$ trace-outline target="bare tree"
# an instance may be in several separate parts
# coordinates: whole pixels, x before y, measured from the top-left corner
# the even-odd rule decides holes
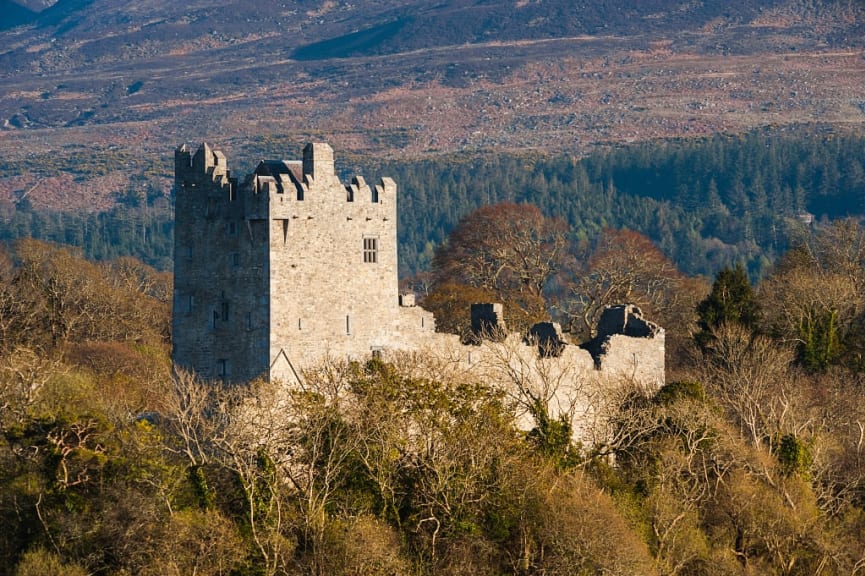
[[[449,236],[448,241],[437,248],[433,262],[434,287],[424,301],[424,305],[437,314],[442,326],[456,333],[465,325],[464,319],[451,320],[448,314],[468,309],[479,291],[491,294],[489,300],[503,302],[508,323],[513,329],[522,330],[548,317],[545,289],[549,281],[560,267],[568,241],[568,227],[561,219],[544,217],[536,207],[526,204],[503,203],[483,207],[464,217]]]
[[[600,316],[606,306],[621,304],[637,304],[647,314],[662,322],[673,319],[680,307],[694,304],[687,297],[692,291],[684,290],[685,278],[668,258],[646,237],[634,231],[605,229],[591,252],[575,264],[575,268],[567,272],[567,278],[563,281],[568,288],[570,300],[565,306],[572,323],[572,330],[593,337]]]
[[[218,421],[209,445],[213,458],[223,467],[233,472],[243,490],[249,530],[266,574],[276,574],[286,569],[295,546],[286,536],[287,520],[285,510],[290,489],[282,473],[290,458],[289,427],[291,422],[281,409],[284,405],[276,385],[257,381],[248,388],[223,389],[224,393],[218,395],[213,416]]]
[[[66,371],[59,354],[48,354],[41,350],[19,346],[0,358],[0,430],[5,430],[11,426],[19,425],[31,416],[33,406],[42,398],[43,390],[51,379]]]
[[[286,516],[284,510],[291,489],[283,472],[291,453],[288,429],[290,421],[284,411],[285,403],[277,384],[256,382],[248,386],[227,387],[200,379],[193,373],[176,368],[171,388],[162,405],[164,425],[173,440],[166,445],[169,450],[182,456],[189,462],[191,476],[201,492],[209,491],[204,471],[216,467],[232,472],[243,492],[250,535],[256,547],[265,573],[273,575],[286,568],[295,547],[286,536]]]
[[[857,220],[850,218],[836,221],[821,230],[816,234],[805,239],[800,246],[809,256],[813,264],[823,271],[847,276],[855,285],[859,294],[865,294],[865,231]]]
[[[833,253],[842,249],[833,247],[831,256],[813,252],[811,246],[803,245],[787,253],[778,263],[773,274],[758,285],[758,293],[764,303],[764,325],[769,332],[798,347],[800,361],[809,368],[824,370],[841,356],[845,344],[855,327],[856,318],[865,310],[865,295],[862,291],[863,285],[853,264],[847,261],[838,262],[826,259],[841,257]]]
[[[532,519],[531,531],[538,544],[538,554],[532,559],[538,573],[553,575],[584,573],[627,575],[647,575],[657,574],[648,549],[628,528],[623,518],[616,510],[609,496],[596,488],[579,471],[563,476],[551,478],[538,499],[537,511]]]
[[[190,371],[175,366],[170,388],[161,399],[159,407],[165,419],[165,424],[175,441],[167,445],[170,451],[182,454],[193,468],[208,464],[213,455],[212,439],[221,424],[217,410],[222,402],[219,398],[229,392],[225,389],[209,384]]]
[[[799,431],[806,422],[799,419],[802,412],[793,408],[797,396],[792,393],[794,376],[790,369],[793,353],[790,348],[777,344],[765,336],[753,336],[749,330],[737,324],[724,325],[716,330],[712,350],[707,352],[701,365],[703,370],[703,380],[713,396],[726,411],[730,418],[754,447],[771,451],[772,447],[770,440],[779,433]]]
[[[522,291],[541,297],[548,279],[558,270],[567,241],[568,226],[561,219],[544,217],[534,205],[505,203],[482,207],[463,218],[449,236],[448,242],[437,249],[433,263],[435,282],[455,282],[501,292]]]
[[[579,424],[586,421],[587,412],[592,404],[594,391],[587,384],[593,375],[585,373],[586,367],[572,353],[553,358],[538,353],[538,347],[526,347],[518,336],[512,335],[500,343],[487,344],[484,368],[492,381],[501,383],[513,405],[518,419],[528,417],[533,425],[529,437],[539,450],[549,456],[557,458],[562,463],[575,462],[577,457],[574,437],[582,431],[577,429]]]
[[[656,549],[656,559],[659,572],[672,575],[681,573],[692,562],[708,557],[710,546],[700,528],[700,514],[717,490],[718,482],[722,481],[730,467],[730,462],[713,451],[718,421],[711,408],[698,399],[684,398],[666,405],[655,402],[648,407],[659,424],[658,429],[642,439],[645,444],[640,452],[648,457],[635,465],[652,471],[652,491],[647,500],[649,518]]]
[[[169,337],[170,307],[168,296],[170,281],[140,264],[136,268],[129,259],[112,266],[99,266],[84,259],[72,249],[28,239],[16,243],[16,256],[19,261],[10,283],[0,287],[0,329],[9,330],[6,318],[26,309],[26,314],[13,318],[18,328],[14,333],[25,337],[25,342],[35,342],[46,347],[91,340],[143,341],[161,343]],[[23,334],[24,327],[34,333]]]

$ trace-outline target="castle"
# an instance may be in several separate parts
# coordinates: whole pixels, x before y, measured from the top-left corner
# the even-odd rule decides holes
[[[562,410],[589,409],[603,383],[626,378],[653,389],[664,383],[664,330],[644,320],[632,306],[610,309],[599,326],[599,337],[584,348],[569,344],[554,324],[537,326],[527,338],[507,334],[501,322],[501,305],[477,305],[475,328],[480,338],[472,345],[464,345],[456,335],[436,333],[434,316],[414,304],[413,294],[399,294],[397,271],[397,185],[388,177],[371,186],[359,175],[344,185],[335,173],[333,150],[324,142],[306,145],[302,161],[263,161],[241,182],[230,173],[224,154],[203,143],[194,153],[184,145],[175,150],[175,284],[173,321],[174,363],[209,379],[243,383],[259,376],[289,382],[301,382],[304,370],[329,357],[362,359],[377,355],[390,357],[401,351],[424,351],[456,369],[496,381],[507,381],[523,392],[543,389],[544,401],[559,404]]]
[[[302,162],[262,161],[242,183],[232,176],[223,154],[203,143],[193,155],[185,145],[175,150],[175,290],[173,324],[174,361],[206,377],[239,383],[263,375],[273,379],[298,380],[301,368],[324,356],[362,358],[383,350],[405,348],[436,331],[432,315],[413,305],[413,297],[398,297],[397,254],[397,195],[395,182],[388,177],[371,187],[358,175],[346,186],[335,175],[333,151],[327,143],[312,143],[304,149]]]

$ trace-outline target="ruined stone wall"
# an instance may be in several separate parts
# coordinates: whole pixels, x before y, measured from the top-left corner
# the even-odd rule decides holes
[[[530,431],[536,424],[530,408],[535,399],[543,402],[552,418],[564,416],[571,425],[573,440],[591,445],[605,441],[610,432],[607,428],[609,413],[629,391],[638,390],[651,394],[664,384],[664,333],[661,329],[650,337],[636,338],[619,334],[610,336],[608,347],[597,356],[585,348],[572,344],[563,345],[557,356],[544,356],[535,343],[528,343],[518,334],[510,334],[504,339],[483,339],[476,345],[464,345],[456,335],[439,334],[427,339],[415,349],[423,360],[416,363],[422,367],[434,366],[437,373],[418,376],[438,378],[465,378],[498,386],[504,391],[516,413],[518,428]],[[411,365],[399,350],[390,350],[384,358],[403,366]]]

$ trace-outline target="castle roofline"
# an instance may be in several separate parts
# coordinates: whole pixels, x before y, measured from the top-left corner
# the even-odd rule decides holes
[[[296,182],[302,182],[302,161],[270,160],[261,160],[253,173],[260,176],[271,176],[277,178],[281,175],[290,175]]]

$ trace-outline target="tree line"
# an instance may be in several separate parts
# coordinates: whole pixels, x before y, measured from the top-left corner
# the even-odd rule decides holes
[[[578,241],[594,241],[604,228],[629,229],[649,237],[684,273],[711,276],[726,265],[741,261],[753,279],[764,275],[778,256],[797,243],[806,226],[800,217],[811,213],[819,220],[861,215],[865,209],[865,138],[854,133],[838,133],[817,127],[766,128],[738,136],[720,135],[709,138],[645,143],[600,150],[581,159],[567,154],[517,154],[492,152],[395,162],[384,162],[361,157],[345,160],[340,170],[346,174],[382,174],[394,177],[400,187],[399,230],[400,276],[407,277],[430,269],[434,252],[461,218],[482,205],[507,202],[535,204],[544,215],[564,218]],[[173,218],[170,207],[128,193],[116,208],[103,214],[59,213],[32,209],[26,201],[0,204],[0,241],[29,237],[80,246],[87,257],[101,260],[129,254],[165,271],[171,268]],[[250,145],[237,159],[238,166],[253,164],[244,159],[284,155],[284,138]]]
[[[579,241],[595,239],[603,228],[625,228],[647,235],[684,273],[711,276],[724,266],[741,260],[753,278],[759,277],[795,242],[804,229],[799,215],[812,214],[818,219],[861,215],[865,204],[865,141],[860,135],[828,133],[814,128],[760,130],[737,136],[718,135],[707,139],[654,142],[606,149],[579,159],[568,155],[540,156],[493,154],[469,158],[432,159],[413,163],[390,163],[377,170],[393,175],[401,188],[400,237],[402,276],[428,269],[436,245],[440,244],[460,218],[482,205],[505,201],[535,204],[545,215],[564,218]]]
[[[171,271],[173,264],[173,212],[166,206],[153,206],[134,200],[122,203],[105,212],[94,212],[55,211],[34,209],[26,199],[16,204],[0,204],[0,241],[8,244],[20,239],[29,238],[76,247],[89,259],[105,261],[127,256],[132,257],[158,269]]]

